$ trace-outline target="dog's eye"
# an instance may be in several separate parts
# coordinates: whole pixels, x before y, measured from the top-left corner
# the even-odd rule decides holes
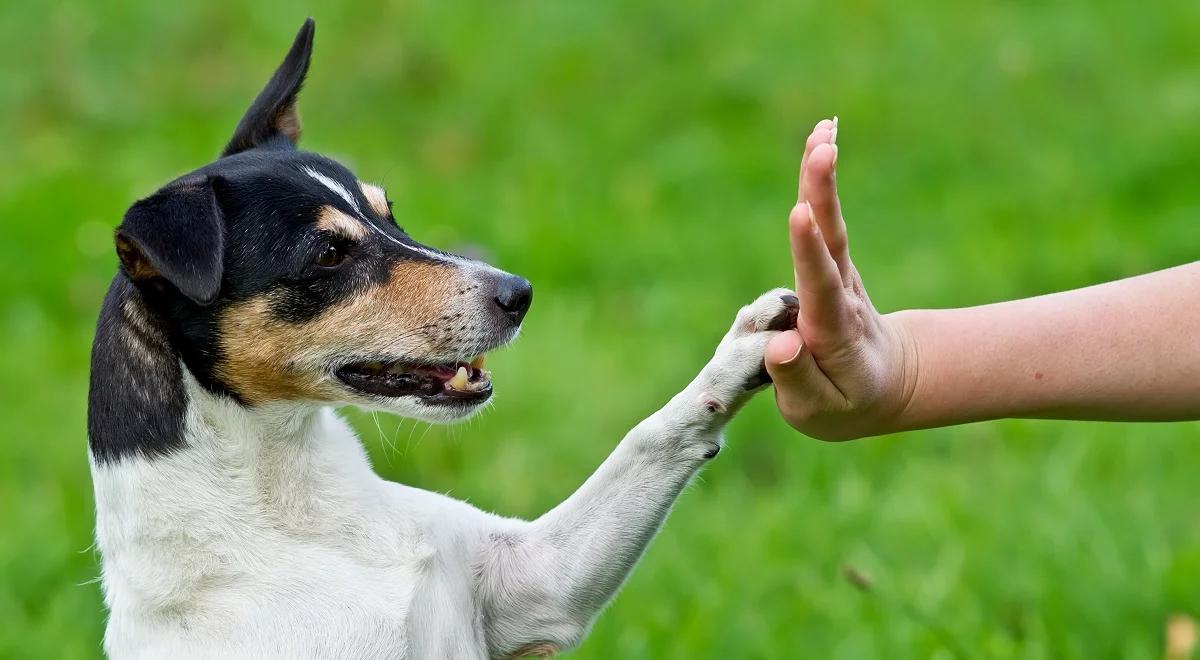
[[[323,268],[332,268],[341,264],[344,260],[346,255],[344,250],[335,245],[327,245],[316,259],[316,265]]]

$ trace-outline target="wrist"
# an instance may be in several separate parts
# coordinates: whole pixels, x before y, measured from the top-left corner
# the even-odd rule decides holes
[[[922,381],[922,360],[923,354],[920,327],[921,310],[903,310],[883,315],[884,323],[891,336],[894,371],[893,380],[893,396],[889,412],[882,422],[885,427],[881,433],[909,430],[921,426],[916,414],[918,407],[919,386]]]

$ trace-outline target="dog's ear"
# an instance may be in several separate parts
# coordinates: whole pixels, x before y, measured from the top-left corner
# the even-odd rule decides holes
[[[124,271],[132,280],[139,283],[159,279],[168,282],[193,301],[203,306],[211,303],[219,293],[223,271],[224,249],[224,222],[212,180],[207,177],[196,177],[172,183],[150,196],[137,202],[127,211],[115,235],[116,249]]]
[[[310,17],[300,29],[287,55],[265,87],[259,94],[240,121],[232,137],[221,155],[228,156],[269,143],[294,149],[300,137],[301,127],[296,107],[296,99],[305,79],[311,55],[315,23]]]

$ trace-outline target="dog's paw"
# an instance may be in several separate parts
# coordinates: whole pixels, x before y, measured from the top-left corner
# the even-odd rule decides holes
[[[764,366],[763,358],[767,342],[780,331],[795,327],[798,310],[798,299],[792,291],[780,288],[769,291],[739,311],[732,326],[720,343],[713,357],[702,373],[700,398],[703,405],[713,412],[724,413],[748,399],[751,392],[771,382]]]
[[[722,344],[758,333],[769,331],[780,331],[795,327],[799,306],[798,298],[792,291],[784,288],[775,288],[761,295],[754,301],[740,309],[732,326],[723,339]]]

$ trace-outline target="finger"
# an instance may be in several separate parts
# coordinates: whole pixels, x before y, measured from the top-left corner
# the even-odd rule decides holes
[[[822,120],[815,127],[806,140],[805,150],[802,158],[798,180],[798,201],[806,201],[803,183],[805,166],[812,152],[818,145],[830,142],[833,138],[833,131],[836,126],[834,122],[830,120]]]
[[[764,365],[767,373],[775,386],[777,402],[782,410],[795,410],[805,397],[817,398],[816,395],[824,389],[827,379],[804,344],[798,331],[786,331],[778,334],[770,340],[764,354]]]
[[[807,163],[802,184],[819,228],[830,254],[836,263],[843,278],[849,274],[849,266],[848,237],[837,193],[835,171],[837,155],[837,147],[831,144],[820,144],[815,147]]]
[[[822,337],[806,337],[810,340],[822,341],[838,332],[844,303],[844,290],[840,273],[821,235],[819,227],[813,221],[811,209],[808,204],[801,202],[794,206],[789,217],[789,235],[796,278],[796,289],[800,304],[800,317],[804,319],[805,327],[822,333]]]
[[[804,201],[804,193],[802,184],[803,178],[804,166],[813,149],[819,144],[828,142],[834,138],[832,133],[836,128],[836,120],[825,119],[818,122],[806,140],[804,153],[802,157],[798,181],[798,201]]]

